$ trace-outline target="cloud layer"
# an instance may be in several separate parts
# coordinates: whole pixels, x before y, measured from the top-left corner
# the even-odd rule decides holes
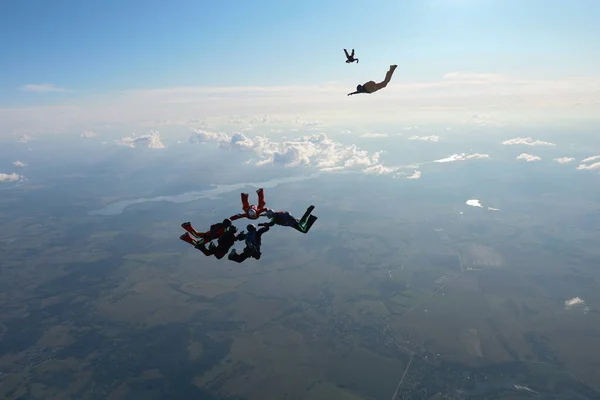
[[[161,142],[160,135],[158,131],[152,131],[147,134],[138,135],[138,136],[125,137],[117,141],[117,144],[133,148],[140,145],[153,149],[161,149],[165,148],[164,144]]]
[[[302,166],[313,167],[321,171],[332,171],[351,170],[362,171],[366,173],[381,174],[407,175],[399,171],[402,167],[384,165],[380,159],[382,151],[371,153],[361,149],[354,145],[346,145],[334,141],[323,133],[309,135],[279,142],[273,141],[263,136],[250,137],[243,133],[236,133],[232,135],[221,132],[211,132],[199,129],[193,128],[189,141],[193,143],[199,143],[216,142],[221,149],[235,150],[251,152],[257,156],[256,165],[274,164],[289,167]],[[413,174],[411,179],[416,179]]]
[[[13,165],[17,167],[22,168],[27,166],[27,164],[20,161],[15,161],[14,160]]]

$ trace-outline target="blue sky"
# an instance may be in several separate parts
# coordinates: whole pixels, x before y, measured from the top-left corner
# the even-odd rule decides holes
[[[447,73],[502,74],[528,79],[552,80],[595,75],[600,64],[600,2],[596,0],[563,1],[558,0],[385,0],[376,2],[335,0],[277,1],[266,0],[255,2],[106,0],[98,2],[57,0],[12,0],[0,4],[0,108],[75,104],[82,99],[121,91],[179,87],[220,86],[307,86],[336,82],[350,91],[360,82],[382,78],[391,63],[399,64],[394,81],[403,83],[438,81]],[[66,92],[23,91],[23,86],[47,84],[70,90]],[[342,48],[355,48],[361,64],[345,65]]]

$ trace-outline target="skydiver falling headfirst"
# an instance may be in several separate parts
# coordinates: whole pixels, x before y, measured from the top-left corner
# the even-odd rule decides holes
[[[370,94],[375,92],[381,89],[385,88],[390,81],[394,72],[398,65],[391,65],[383,81],[378,83],[371,81],[365,83],[357,86],[356,91],[348,94],[348,96],[356,94],[365,93]]]
[[[360,60],[354,57],[355,52],[353,48],[351,54],[348,54],[348,52],[345,48],[344,50],[347,60],[346,59],[346,63],[353,63],[355,60],[358,64],[359,61]]]
[[[241,193],[242,209],[245,213],[240,213],[228,218],[232,221],[242,218],[247,218],[253,220],[257,219],[266,212],[266,203],[264,199],[264,192],[262,187],[257,190],[258,200],[258,206],[252,205],[249,204],[248,197],[249,197],[248,193]]]
[[[251,257],[259,260],[261,256],[261,236],[269,230],[269,226],[265,226],[257,230],[253,224],[249,224],[247,227],[247,232],[245,235],[245,242],[246,246],[241,254],[238,254],[235,249],[232,249],[227,259],[240,263]]]
[[[271,227],[275,225],[286,226],[291,227],[303,233],[307,233],[318,217],[311,215],[311,213],[316,206],[311,205],[306,211],[302,218],[299,220],[286,211],[280,211],[276,212],[270,209],[267,209],[266,216],[271,219],[268,223],[261,223],[257,226]]]

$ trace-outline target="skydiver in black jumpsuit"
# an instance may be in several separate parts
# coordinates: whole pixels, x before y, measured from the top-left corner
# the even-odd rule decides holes
[[[348,54],[347,50],[345,48],[344,51],[347,58],[346,63],[353,63],[355,60],[358,64],[359,60],[356,58],[354,58],[354,56],[355,52],[353,48],[351,54]]]
[[[265,226],[257,230],[255,226],[250,223],[247,227],[247,232],[245,235],[245,242],[246,246],[241,254],[238,254],[234,248],[229,254],[228,259],[236,262],[241,263],[248,258],[252,257],[259,261],[261,254],[261,236],[271,228],[269,226]]]
[[[270,209],[266,212],[267,217],[271,219],[268,223],[260,223],[259,226],[267,226],[271,227],[275,225],[291,227],[303,233],[307,233],[318,218],[315,216],[311,215],[311,213],[315,207],[312,204],[306,211],[302,218],[299,220],[286,211],[281,211],[275,212]]]

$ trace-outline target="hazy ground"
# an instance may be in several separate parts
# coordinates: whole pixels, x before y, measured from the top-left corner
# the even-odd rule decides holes
[[[307,236],[279,226],[263,236],[263,258],[241,264],[209,258],[178,239],[181,222],[190,220],[199,229],[239,211],[239,191],[187,203],[152,202],[139,204],[111,217],[88,214],[118,200],[180,193],[208,188],[210,183],[256,181],[234,171],[219,170],[220,180],[174,163],[143,167],[139,159],[124,165],[119,157],[112,166],[90,160],[82,178],[54,169],[50,177],[0,191],[0,398],[13,399],[380,399],[451,399],[600,398],[597,337],[600,333],[600,308],[597,192],[588,190],[598,176],[563,170],[516,172],[517,166],[490,162],[483,169],[461,164],[439,167],[415,181],[360,175],[329,175],[267,189],[267,204],[300,216],[311,203],[319,219]],[[480,199],[483,208],[466,206],[467,199]],[[162,190],[154,190],[151,181],[160,181]],[[576,298],[583,300],[567,307],[565,301]]]

